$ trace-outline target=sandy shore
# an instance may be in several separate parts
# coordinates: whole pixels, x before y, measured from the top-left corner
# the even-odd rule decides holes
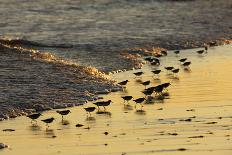
[[[93,113],[91,119],[86,119],[86,114],[82,107],[74,107],[69,109],[73,112],[64,119],[70,123],[67,125],[62,125],[60,116],[54,111],[49,111],[44,113],[39,120],[53,116],[57,120],[51,125],[49,130],[46,131],[44,122],[38,121],[38,126],[31,126],[29,118],[24,117],[20,117],[6,121],[0,122],[0,142],[7,144],[9,148],[0,151],[2,155],[27,154],[43,155],[48,154],[68,154],[95,155],[110,154],[114,155],[123,154],[158,154],[167,155],[184,154],[193,155],[197,154],[212,155],[219,155],[217,154],[229,155],[232,153],[231,140],[231,132],[232,128],[231,124],[232,98],[231,94],[232,90],[231,75],[232,71],[231,53],[232,45],[210,48],[207,54],[203,56],[197,55],[195,51],[199,49],[182,50],[180,56],[176,56],[170,52],[167,57],[161,58],[161,70],[166,66],[174,66],[181,69],[179,74],[175,77],[165,71],[162,72],[158,80],[151,79],[151,74],[152,66],[145,64],[141,70],[145,73],[140,80],[151,80],[151,87],[164,82],[172,82],[168,91],[170,95],[163,100],[154,100],[149,104],[144,104],[144,113],[136,112],[133,101],[130,108],[125,108],[121,96],[126,95],[131,95],[136,98],[144,96],[141,92],[144,88],[134,77],[132,73],[136,71],[129,71],[111,75],[117,82],[126,79],[130,81],[125,91],[112,93],[104,96],[105,100],[110,99],[114,102],[107,108],[108,114],[99,114]],[[185,71],[180,65],[177,60],[183,57],[187,57],[192,63],[189,71]],[[15,129],[11,132],[1,131],[5,129]],[[79,128],[74,125],[82,124],[85,126]],[[90,103],[84,106],[92,105],[91,101]]]

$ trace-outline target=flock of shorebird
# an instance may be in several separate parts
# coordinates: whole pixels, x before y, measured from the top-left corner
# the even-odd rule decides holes
[[[138,112],[136,105],[139,104],[141,105],[141,109],[138,111],[144,111],[142,110],[143,106],[142,102],[147,101],[151,98],[153,93],[155,93],[156,97],[159,98],[163,99],[164,96],[167,95],[167,88],[172,84],[168,82],[160,84],[159,85],[146,88],[150,84],[150,80],[146,81],[140,83],[145,86],[145,89],[141,92],[146,96],[144,97],[136,98],[136,99],[132,96],[121,96],[121,97],[124,101],[124,106],[129,106],[129,101],[133,100],[135,103],[135,107]],[[104,112],[106,111],[106,107],[110,105],[112,101],[110,100],[106,100],[108,101],[99,101],[92,103],[96,106],[85,107],[84,109],[87,113],[87,117],[91,116],[91,112],[95,111],[97,108],[99,113],[101,107],[105,108],[104,109],[103,113]],[[151,64],[149,65],[156,66],[160,66],[160,57],[167,56],[168,52],[164,50],[159,53],[152,56],[146,57],[143,59],[149,63]],[[191,63],[187,58],[182,58],[178,60],[184,68],[185,69],[189,69],[189,67]],[[37,123],[37,119],[43,114],[40,113],[34,113],[26,116],[31,119],[31,123]],[[164,69],[173,74],[177,74],[180,70],[179,68],[175,68],[171,66],[166,66],[168,67],[164,67]],[[57,110],[56,112],[62,116],[62,122],[64,116],[72,112],[69,110]],[[158,69],[150,71],[153,73],[153,78],[159,79],[159,75],[162,71],[159,69]],[[51,123],[56,119],[53,117],[41,120],[42,121],[47,124],[46,125],[48,129],[49,125],[49,123]],[[199,54],[200,55],[207,53],[208,47],[209,46],[205,46],[203,50],[199,50],[195,52]],[[140,72],[134,72],[135,78],[141,78],[144,73],[143,71],[138,71]],[[118,84],[122,86],[124,91],[124,89],[129,81],[130,80],[125,80],[118,83]],[[173,54],[179,55],[181,51],[177,50],[173,52],[175,53]],[[166,93],[164,92],[166,89]]]

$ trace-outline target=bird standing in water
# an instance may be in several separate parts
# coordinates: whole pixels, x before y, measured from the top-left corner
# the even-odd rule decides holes
[[[63,120],[64,115],[67,115],[72,112],[69,110],[63,110],[61,111],[57,110],[56,112],[60,114],[62,117],[62,122]]]
[[[31,124],[33,124],[33,122],[37,123],[36,119],[37,119],[43,114],[39,113],[34,113],[26,116],[31,119]]]
[[[174,51],[175,54],[177,55],[181,52],[178,50]]]
[[[84,108],[87,113],[87,118],[89,113],[89,116],[91,116],[91,112],[92,112],[97,108],[93,107],[86,107],[88,108]]]
[[[143,96],[142,98],[138,98],[134,100],[132,100],[136,103],[135,106],[136,109],[136,105],[139,104],[141,105],[141,110],[143,106],[142,103],[145,99],[146,100]]]
[[[49,125],[47,125],[51,123],[56,119],[52,117],[47,119],[41,120],[42,121],[45,123],[46,123],[47,128],[49,128]]]
[[[145,86],[145,90],[146,88],[146,86],[150,84],[150,80],[143,82],[140,83]]]
[[[130,104],[128,102],[134,97],[131,96],[124,96],[120,97],[124,100],[124,104],[126,100],[127,104]]]
[[[133,73],[136,77],[134,78],[139,77],[143,74],[145,73],[141,71],[142,72],[137,72]]]
[[[119,85],[124,86],[130,81],[126,80],[124,81],[122,81],[118,83]]]

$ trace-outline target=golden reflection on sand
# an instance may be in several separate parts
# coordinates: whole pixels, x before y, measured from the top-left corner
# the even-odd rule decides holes
[[[62,124],[60,117],[54,110],[43,113],[40,120],[54,116],[57,120],[50,124],[49,129],[39,120],[37,126],[31,126],[27,117],[20,117],[13,120],[0,122],[0,129],[12,128],[16,130],[12,132],[0,132],[1,141],[11,146],[12,150],[6,149],[0,152],[2,155],[41,154],[78,154],[95,155],[110,154],[114,155],[121,154],[137,154],[142,155],[146,154],[177,155],[181,154],[188,155],[202,154],[207,155],[217,155],[219,154],[228,155],[232,154],[231,141],[231,133],[232,127],[231,123],[232,99],[232,84],[231,80],[232,74],[232,60],[231,46],[210,48],[206,56],[199,56],[195,53],[196,49],[183,51],[178,56],[171,54],[162,59],[160,68],[164,71],[163,66],[173,66],[180,69],[179,73],[175,75],[167,75],[165,71],[160,73],[159,79],[153,79],[151,71],[153,68],[147,64],[141,69],[144,73],[140,79],[135,79],[133,73],[138,71],[130,71],[112,75],[116,81],[129,80],[125,91],[112,93],[102,97],[106,100],[110,99],[114,102],[107,107],[107,111],[97,111],[97,109],[88,116],[82,106],[79,107],[69,108],[72,112],[65,119],[67,125]],[[129,104],[125,103],[121,97],[127,95],[133,96],[134,98],[145,97],[142,91],[145,87],[139,82],[148,80],[152,81],[149,87],[166,82],[171,82],[171,86],[161,94],[157,95],[153,94],[143,104],[143,108],[138,104],[135,110],[135,103],[131,100]],[[192,63],[188,70],[181,67],[178,59],[183,57],[187,57]]]

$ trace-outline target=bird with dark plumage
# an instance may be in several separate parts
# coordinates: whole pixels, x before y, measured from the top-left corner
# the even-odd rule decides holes
[[[137,77],[139,77],[143,74],[145,73],[141,71],[142,72],[138,72],[132,73]]]
[[[181,58],[183,59],[180,59],[177,61],[184,62],[188,59],[186,58]]]
[[[47,119],[41,120],[42,121],[47,124],[46,125],[48,128],[49,126],[50,125],[47,125],[51,123],[56,119],[52,117]]]
[[[145,100],[146,100],[143,96],[142,98],[138,98],[134,100],[132,100],[136,103],[135,106],[136,109],[136,105],[139,104],[141,105],[141,110],[143,106],[140,104]]]
[[[165,89],[167,89],[171,84],[169,82],[161,84],[161,86]]]
[[[153,93],[154,89],[153,89],[149,88],[151,89],[146,89],[141,92],[144,94],[146,95],[144,96],[149,96]]]
[[[195,51],[199,54],[202,54],[206,51],[202,50]]]
[[[156,58],[151,62],[149,63],[154,66],[159,66],[160,64],[160,63],[159,59],[156,59]]]
[[[119,85],[124,86],[130,81],[126,80],[124,81],[122,81],[118,83]]]
[[[151,71],[154,75],[159,75],[161,71],[162,70],[155,70]]]
[[[179,68],[171,70],[173,72],[171,73],[177,74],[179,72]]]
[[[91,112],[92,112],[97,108],[93,107],[86,107],[88,108],[84,108],[87,113],[87,117],[88,117],[88,113],[91,117]]]
[[[175,54],[177,55],[181,52],[178,50],[174,51]]]
[[[104,107],[104,110],[106,110],[106,108],[105,107],[111,105],[109,104],[113,101],[109,100],[107,101],[101,101],[93,103],[94,104],[98,107],[98,111],[100,108],[100,106]]]
[[[208,45],[205,45],[204,48],[206,52],[208,49]]]
[[[155,87],[154,88],[154,92],[159,95],[161,95],[164,88],[163,85],[159,85]]]
[[[164,67],[167,71],[170,71],[175,68],[173,67]]]
[[[182,65],[185,67],[188,67],[191,63],[189,60],[188,62],[184,62]]]
[[[167,51],[166,50],[162,50],[161,53],[162,55],[167,56]]]
[[[134,97],[131,96],[124,96],[120,97],[124,100],[124,104],[126,100],[127,104],[130,104],[128,102]]]
[[[62,116],[62,121],[64,116],[65,115],[67,115],[72,112],[69,110],[61,110],[63,111],[57,110],[56,112]]]
[[[26,116],[31,119],[31,123],[33,123],[33,121],[37,123],[36,119],[37,119],[43,114],[39,113],[32,113],[34,114],[30,114]]]
[[[143,82],[140,83],[145,86],[145,90],[147,85],[148,86],[150,84],[150,80]]]

